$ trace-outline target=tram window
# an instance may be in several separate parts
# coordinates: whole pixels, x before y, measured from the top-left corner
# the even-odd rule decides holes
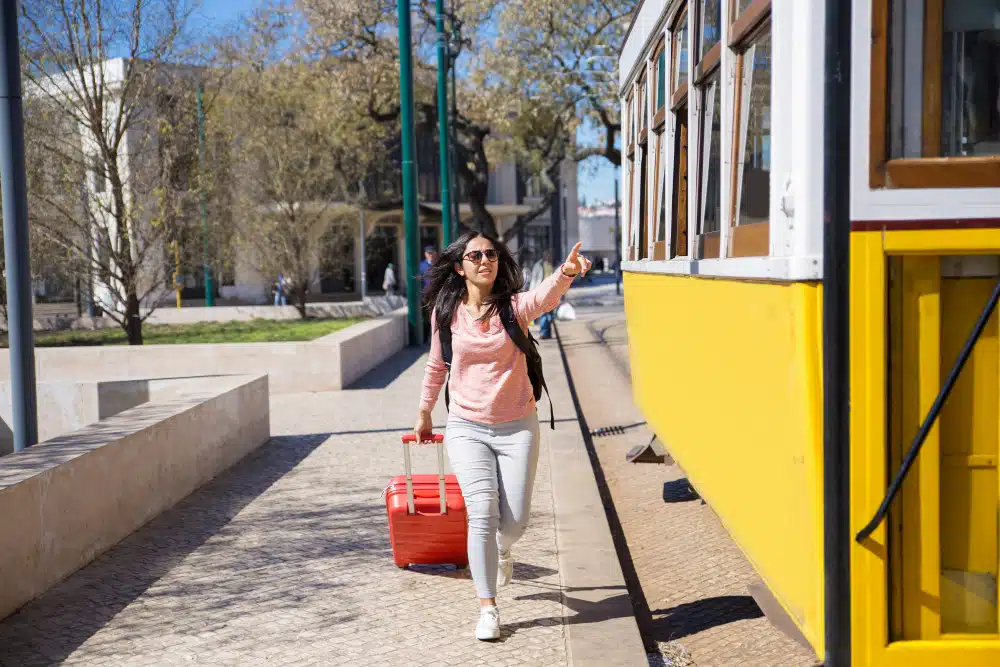
[[[671,257],[686,257],[688,253],[688,155],[688,103],[689,61],[688,40],[689,14],[687,7],[682,7],[679,11],[672,30],[671,53],[672,72],[671,107],[674,113],[673,122],[676,129],[674,136],[672,206]]]
[[[679,91],[687,89],[689,75],[688,36],[688,12],[686,8],[680,12],[680,17],[673,35],[672,43],[673,45],[672,60],[673,78],[672,93],[676,96]]]
[[[741,162],[737,167],[741,172],[736,221],[737,226],[768,221],[770,194],[770,126],[771,104],[771,36],[768,30],[760,35],[742,55],[741,130],[740,134],[743,154]]]
[[[699,153],[700,196],[699,201],[700,212],[699,229],[699,257],[719,257],[719,234],[721,227],[721,86],[718,75],[706,84],[704,91],[704,102],[700,120],[700,132],[701,145]]]
[[[721,36],[721,0],[703,0],[702,4],[701,19],[701,29],[699,39],[699,60],[704,59],[711,49],[720,42]]]
[[[655,62],[657,87],[655,100],[656,110],[663,109],[665,102],[666,82],[665,51],[662,42]]]
[[[675,149],[674,153],[676,157],[674,176],[674,191],[672,218],[673,222],[672,257],[686,257],[688,253],[688,110],[685,105],[676,112],[677,130],[675,134]]]
[[[1000,155],[1000,69],[996,66],[1000,59],[1000,0],[874,0],[873,96],[872,184],[900,187],[1000,187],[996,170],[982,167]],[[921,158],[946,158],[946,161],[920,162]]]

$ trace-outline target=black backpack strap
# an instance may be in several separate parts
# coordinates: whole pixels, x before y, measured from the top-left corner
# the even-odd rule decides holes
[[[548,398],[550,406],[550,429],[554,430],[554,410],[550,393],[547,387],[542,370],[540,355],[534,342],[524,331],[520,325],[510,301],[500,307],[500,317],[506,331],[515,344],[525,355],[529,369],[534,364],[538,373],[538,379]]]
[[[449,391],[451,363],[452,359],[452,333],[450,325],[444,328],[439,328],[438,332],[441,348],[442,358],[448,370],[445,386],[445,398],[446,410],[450,410],[450,396]]]

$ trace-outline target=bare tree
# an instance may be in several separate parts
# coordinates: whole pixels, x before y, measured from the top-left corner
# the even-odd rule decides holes
[[[25,132],[45,156],[46,168],[52,170],[50,187],[37,192],[35,198],[44,211],[35,219],[47,236],[88,265],[99,281],[107,314],[123,328],[130,344],[142,344],[142,324],[165,292],[164,239],[173,220],[170,210],[176,203],[167,191],[190,187],[187,183],[165,177],[163,163],[156,158],[159,133],[158,101],[194,86],[198,70],[177,64],[189,8],[184,0],[33,0],[22,5],[26,66],[26,95],[39,109]]]
[[[238,216],[235,226],[240,252],[262,275],[272,279],[282,272],[289,282],[292,301],[304,318],[311,288],[330,273],[336,273],[354,257],[343,250],[353,231],[343,223],[354,215],[347,203],[357,197],[357,183],[388,160],[388,128],[355,111],[364,91],[343,85],[338,77],[339,63],[331,59],[304,61],[277,50],[293,37],[288,15],[278,8],[256,13],[242,32],[244,37],[227,45],[228,71],[213,128],[230,134],[228,142],[234,147],[233,174]]]

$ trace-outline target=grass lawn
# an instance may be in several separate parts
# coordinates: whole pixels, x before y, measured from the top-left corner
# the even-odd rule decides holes
[[[275,321],[259,319],[243,322],[211,322],[180,325],[160,325],[144,324],[143,329],[143,341],[147,345],[210,343],[265,342],[307,341],[314,340],[359,322],[358,318],[348,319],[319,319]],[[118,327],[111,329],[83,331],[35,332],[35,344],[39,347],[99,346],[104,345],[126,345],[127,341],[123,330]],[[0,346],[7,347],[7,337],[5,333],[0,340]]]

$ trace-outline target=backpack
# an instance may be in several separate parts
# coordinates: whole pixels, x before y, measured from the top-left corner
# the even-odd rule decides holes
[[[526,334],[519,324],[511,303],[509,301],[500,307],[499,315],[507,334],[526,357],[528,375],[532,385],[535,401],[540,401],[543,388],[549,397],[550,411],[550,428],[554,431],[554,412],[550,394],[545,383],[541,357],[537,349],[537,341],[530,333]],[[452,356],[452,339],[450,325],[449,327],[439,329],[442,357],[450,375]],[[445,405],[449,408],[450,399],[448,386],[449,382],[445,383]]]

